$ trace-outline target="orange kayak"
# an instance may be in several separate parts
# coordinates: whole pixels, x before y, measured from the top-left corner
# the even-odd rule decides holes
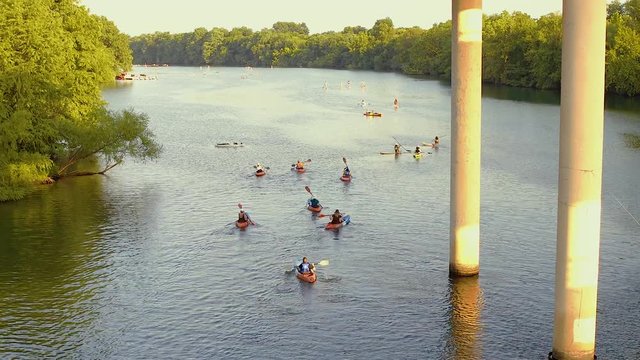
[[[297,173],[303,173],[305,172],[305,168],[296,168]]]
[[[308,205],[307,208],[309,210],[316,213],[321,212],[322,208],[322,206],[320,205],[316,207],[312,207],[311,205]]]
[[[243,222],[237,221],[235,223],[236,227],[240,228],[241,229],[245,228],[249,226],[249,222],[247,221]]]
[[[256,171],[255,176],[256,174],[256,177],[264,176],[267,173],[264,171]]]
[[[351,181],[351,176],[344,176],[344,175],[340,177],[340,181],[341,180],[345,182],[347,182]]]
[[[325,229],[328,230],[338,229],[339,228],[350,223],[350,215],[345,215],[343,216],[343,220],[342,222],[337,224],[333,223],[330,222],[325,225]]]
[[[317,276],[316,274],[311,272],[307,273],[301,273],[297,271],[296,272],[296,277],[302,281],[309,283],[313,283],[317,280]]]

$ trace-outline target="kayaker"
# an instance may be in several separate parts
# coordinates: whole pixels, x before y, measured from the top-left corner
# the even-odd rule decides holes
[[[318,199],[314,197],[313,197],[309,199],[309,205],[314,208],[316,208],[320,206],[320,203]]]
[[[238,222],[244,223],[245,222],[249,221],[249,218],[247,214],[242,210],[241,209],[238,215]]]
[[[415,152],[413,153],[418,154],[422,153],[421,152],[421,150],[419,146],[416,146]]]
[[[394,101],[393,103],[395,108],[396,106],[396,109],[399,105],[399,103],[397,97],[394,97]]]
[[[434,147],[439,145],[439,141],[440,142],[438,135],[437,137],[436,135],[433,141],[433,145]]]
[[[400,145],[396,143],[394,146],[394,153],[397,155],[401,153],[400,149]]]
[[[255,166],[256,170],[256,172],[264,172],[264,167],[259,163],[258,162]]]
[[[296,167],[295,165],[296,169],[303,169],[304,167],[304,163],[302,161],[298,160],[297,159]]]
[[[343,220],[342,219],[342,215],[338,209],[337,208],[333,214],[332,213],[332,218],[331,223],[334,224],[341,224]]]
[[[298,265],[298,271],[301,273],[309,273],[309,272],[313,273],[315,269],[315,268],[314,264],[308,262],[308,260],[305,256],[304,258],[303,256],[302,263]]]
[[[345,177],[349,177],[350,175],[350,170],[348,166],[345,166],[344,170],[343,168],[343,176]]]

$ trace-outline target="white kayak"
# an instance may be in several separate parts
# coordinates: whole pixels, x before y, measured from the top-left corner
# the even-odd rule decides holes
[[[231,148],[242,147],[245,145],[241,142],[224,142],[222,143],[218,143],[214,146],[216,147],[221,148]]]

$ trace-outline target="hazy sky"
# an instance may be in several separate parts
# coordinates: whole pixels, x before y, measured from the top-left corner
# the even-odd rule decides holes
[[[245,26],[257,31],[271,26],[278,21],[305,22],[311,33],[319,33],[329,31],[340,31],[346,26],[362,26],[370,29],[377,19],[390,17],[396,28],[417,26],[429,29],[433,24],[450,19],[451,0],[324,0],[320,1],[306,0],[230,0],[225,1],[213,0],[80,0],[80,4],[89,8],[92,13],[105,16],[114,22],[121,31],[130,35],[136,35],[158,31],[167,31],[172,33],[189,32],[198,27],[212,28],[221,27],[229,30],[234,27]],[[483,0],[483,9],[486,14],[498,13],[504,10],[525,12],[536,18],[549,13],[562,11],[562,0]]]

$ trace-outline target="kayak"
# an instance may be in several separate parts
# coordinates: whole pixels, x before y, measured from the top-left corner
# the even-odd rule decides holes
[[[305,172],[305,168],[296,168],[297,173],[303,173]]]
[[[266,175],[266,172],[264,171],[256,171],[255,175],[256,177],[260,177]]]
[[[241,228],[239,229],[243,229],[249,226],[249,222],[248,221],[242,222],[236,221],[235,223],[236,227]]]
[[[316,207],[311,206],[310,202],[308,200],[307,202],[307,209],[313,212],[315,212],[317,213],[321,211],[323,207],[321,206],[323,205],[319,205]]]
[[[350,215],[345,215],[343,216],[343,220],[341,223],[337,224],[336,224],[329,222],[329,223],[325,225],[325,229],[329,230],[338,229],[344,225],[346,225],[350,223]]]
[[[349,182],[351,181],[351,177],[350,175],[348,176],[344,176],[344,175],[340,177],[340,181],[341,180],[345,182]]]
[[[382,117],[382,113],[375,112],[371,111],[367,111],[362,114],[369,117]]]
[[[422,157],[422,153],[416,153],[418,154],[413,154],[413,157],[417,160],[418,160]]]
[[[244,144],[240,142],[235,141],[233,142],[228,142],[218,143],[217,142],[216,147],[243,147],[244,145]]]
[[[402,152],[398,153],[392,152],[380,152],[380,155],[400,155],[404,153],[409,153],[407,152]]]
[[[317,276],[316,274],[312,272],[306,273],[300,273],[300,272],[296,270],[296,277],[302,281],[309,283],[313,283],[316,282],[317,278]]]

